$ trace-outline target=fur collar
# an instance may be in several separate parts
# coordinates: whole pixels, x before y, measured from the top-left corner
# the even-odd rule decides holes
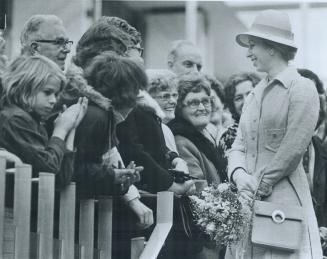
[[[89,85],[84,77],[83,70],[82,68],[77,66],[72,62],[67,70],[66,75],[67,80],[67,84],[61,96],[64,99],[69,101],[72,100],[76,101],[77,98],[83,96],[87,97],[90,101],[94,103],[103,109],[108,111],[112,107],[111,100],[105,97],[91,86]]]
[[[176,115],[175,119],[169,122],[168,125],[175,136],[178,135],[182,136],[190,140],[199,150],[201,152],[213,163],[219,175],[222,182],[227,180],[227,176],[223,169],[222,171],[223,159],[223,154],[213,145],[209,139],[208,139],[200,132],[189,122],[180,116]]]
[[[69,67],[66,72],[67,84],[60,98],[66,101],[63,103],[75,103],[79,97],[84,96],[97,105],[101,108],[108,111],[112,107],[111,100],[105,97],[91,86],[89,85],[84,77],[83,69],[73,63]],[[143,106],[155,112],[156,115],[161,119],[165,117],[164,113],[161,109],[158,103],[145,91],[141,89],[140,93],[140,97],[138,100],[138,105]]]

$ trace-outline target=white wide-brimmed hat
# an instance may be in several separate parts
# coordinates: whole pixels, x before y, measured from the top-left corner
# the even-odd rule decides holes
[[[289,46],[293,48],[298,49],[294,41],[294,35],[292,31],[291,24],[289,18],[287,14],[276,10],[266,10],[259,13],[256,17],[249,31],[243,33],[237,34],[236,39],[237,43],[243,47],[249,47],[249,41],[248,36],[253,36],[261,38],[278,43]]]

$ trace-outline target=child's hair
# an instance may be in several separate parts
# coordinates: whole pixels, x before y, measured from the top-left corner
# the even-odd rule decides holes
[[[21,55],[12,62],[4,73],[3,80],[3,88],[2,105],[16,105],[27,111],[31,111],[34,104],[37,93],[40,92],[47,83],[50,78],[52,78],[60,84],[60,90],[62,90],[66,83],[66,79],[64,74],[57,64],[45,57],[40,55],[31,56]]]

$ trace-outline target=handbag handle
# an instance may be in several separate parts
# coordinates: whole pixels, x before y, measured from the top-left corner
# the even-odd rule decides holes
[[[262,173],[259,178],[258,180],[258,184],[253,196],[253,203],[254,201],[260,186],[260,184],[264,176],[264,173]],[[293,184],[290,180],[289,176],[286,176],[287,179],[293,189],[295,193],[298,198],[298,200],[301,206],[302,206],[302,203],[300,198]]]
[[[253,203],[254,201],[260,186],[260,184],[264,176],[264,172],[263,174],[262,172],[258,180],[258,184],[253,196]]]

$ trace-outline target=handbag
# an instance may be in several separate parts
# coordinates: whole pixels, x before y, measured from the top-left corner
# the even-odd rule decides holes
[[[302,207],[297,205],[288,205],[265,201],[255,200],[253,207],[253,216],[251,238],[252,244],[255,246],[292,252],[294,252],[299,249],[302,235],[304,215]],[[258,187],[258,189],[262,178],[261,178]],[[255,193],[256,195],[257,189]]]
[[[174,219],[175,223],[172,230],[176,233],[175,237],[177,242],[183,245],[185,249],[187,247],[188,252],[196,253],[201,252],[203,245],[209,238],[204,235],[196,223],[193,213],[193,209],[191,206],[191,202],[189,197],[185,196],[180,197],[175,199],[174,204]]]

